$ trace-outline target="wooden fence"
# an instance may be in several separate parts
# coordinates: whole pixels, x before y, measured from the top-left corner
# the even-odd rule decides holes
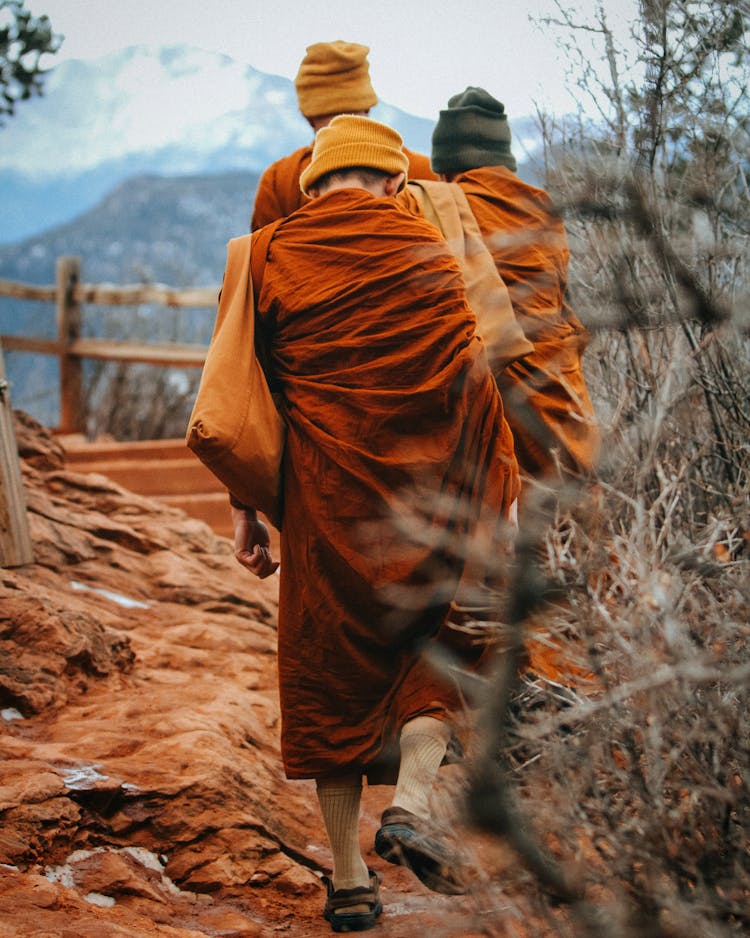
[[[56,356],[60,361],[60,420],[57,430],[62,433],[83,433],[82,360],[86,358],[110,361],[147,363],[159,366],[202,367],[208,347],[195,344],[163,343],[140,343],[81,337],[81,305],[85,303],[104,305],[136,305],[157,303],[171,307],[197,307],[216,308],[220,287],[200,287],[182,290],[160,285],[115,286],[104,284],[86,284],[81,282],[81,262],[79,257],[66,256],[58,258],[56,266],[56,285],[38,286],[0,279],[0,296],[32,301],[54,302],[56,309],[57,339],[0,334],[0,346],[7,351],[15,351]]]
[[[60,418],[57,431],[64,434],[80,434],[84,429],[82,361],[86,358],[108,361],[147,363],[158,366],[201,367],[208,347],[194,344],[130,342],[81,337],[82,304],[125,305],[160,304],[171,307],[216,308],[219,286],[181,290],[161,285],[118,286],[82,284],[80,257],[66,256],[58,259],[56,266],[56,283],[47,287],[0,279],[0,297],[55,303],[57,336],[53,339],[23,335],[0,334],[0,567],[21,565],[33,561],[31,542],[2,356],[3,350],[55,356],[59,361],[60,383]],[[220,533],[231,534],[226,528],[226,494],[209,472],[203,471],[204,479],[193,480],[196,471],[204,467],[182,460],[174,474],[186,488],[185,479],[201,492],[183,496],[194,514],[213,524]],[[159,452],[159,476],[164,477],[164,452]],[[179,493],[164,496],[165,500],[178,505]]]

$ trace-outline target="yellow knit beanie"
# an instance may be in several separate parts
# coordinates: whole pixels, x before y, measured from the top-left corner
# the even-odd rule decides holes
[[[403,143],[401,136],[392,128],[366,117],[344,114],[336,117],[325,127],[321,128],[316,134],[311,161],[300,177],[300,189],[307,196],[309,188],[327,173],[353,167],[364,167],[382,171],[392,176],[403,172],[405,184],[409,163],[402,147]]]
[[[369,46],[337,40],[333,42],[320,42],[307,47],[307,53],[300,65],[295,82],[300,112],[307,118],[369,110],[379,101],[370,82],[367,57]]]

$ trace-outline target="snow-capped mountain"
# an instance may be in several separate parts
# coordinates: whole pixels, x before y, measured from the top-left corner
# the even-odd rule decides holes
[[[24,105],[5,131],[11,146],[0,155],[0,167],[45,177],[72,175],[125,157],[155,155],[179,146],[179,162],[173,166],[175,171],[191,171],[202,166],[211,154],[233,147],[263,159],[277,133],[298,133],[305,128],[294,111],[293,89],[287,80],[259,73],[226,57],[184,47],[151,50],[140,46],[115,53],[98,61],[65,61],[50,74],[43,98]]]
[[[260,171],[270,162],[310,140],[311,130],[299,113],[292,81],[258,71],[225,56],[183,46],[152,48],[139,45],[93,61],[71,60],[60,63],[47,78],[44,96],[24,102],[0,130],[0,196],[4,208],[0,218],[0,242],[12,243],[61,223],[89,209],[124,179],[147,172],[170,176],[231,170]],[[380,102],[371,115],[398,129],[409,147],[429,153],[431,122]]]

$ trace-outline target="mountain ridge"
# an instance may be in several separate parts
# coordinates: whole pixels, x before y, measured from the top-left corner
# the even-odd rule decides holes
[[[259,172],[276,159],[310,141],[312,130],[299,112],[293,82],[283,77],[264,73],[225,56],[185,46],[134,46],[95,60],[70,60],[61,63],[50,72],[43,97],[30,100],[2,130],[3,147],[0,151],[0,189],[5,210],[0,218],[0,244],[14,244],[65,222],[93,206],[126,178],[152,172],[163,176],[238,171]],[[397,129],[411,149],[428,153],[433,122],[410,114],[382,101],[371,111],[372,116]]]
[[[56,259],[66,254],[80,257],[82,279],[88,283],[164,283],[177,288],[220,285],[225,264],[227,243],[231,238],[247,233],[258,173],[235,171],[212,175],[165,177],[153,174],[125,179],[97,204],[71,220],[14,245],[0,245],[0,278],[40,285],[55,284]],[[84,334],[147,341],[209,342],[215,311],[190,309],[172,310],[146,307],[136,310],[86,305],[84,312]],[[5,352],[5,365],[14,403],[48,426],[56,426],[59,418],[59,381],[55,358],[33,354]],[[0,297],[0,333],[52,338],[56,332],[54,304]]]
[[[73,254],[81,258],[83,279],[90,283],[161,282],[179,288],[220,284],[229,239],[247,233],[259,175],[268,164],[310,141],[313,132],[299,111],[292,81],[263,73],[223,56],[183,46],[152,48],[137,46],[92,62],[64,61],[50,74],[45,95],[26,104],[1,132],[5,146],[0,152],[0,278],[41,285],[54,284],[57,257]],[[15,403],[52,427],[58,419],[57,364],[53,358],[9,352],[6,365]],[[53,306],[3,297],[0,303],[0,333],[52,337],[56,331]],[[433,123],[380,101],[371,115],[397,129],[410,149],[428,154]],[[211,316],[185,309],[165,340],[206,342],[210,336]],[[167,314],[148,309],[142,321],[133,316],[128,329],[166,330]],[[518,153],[528,150],[523,140],[533,138],[531,118],[512,122]],[[107,323],[89,308],[84,319],[89,336],[122,325]],[[189,114],[174,104],[190,101]]]

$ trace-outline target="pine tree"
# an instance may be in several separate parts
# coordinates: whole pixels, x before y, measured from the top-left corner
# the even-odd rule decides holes
[[[26,9],[22,0],[0,0],[0,127],[4,116],[13,116],[18,102],[31,98],[33,94],[41,95],[47,70],[42,68],[42,57],[57,52],[62,42],[62,37],[53,33],[51,22],[46,15],[36,17]]]

